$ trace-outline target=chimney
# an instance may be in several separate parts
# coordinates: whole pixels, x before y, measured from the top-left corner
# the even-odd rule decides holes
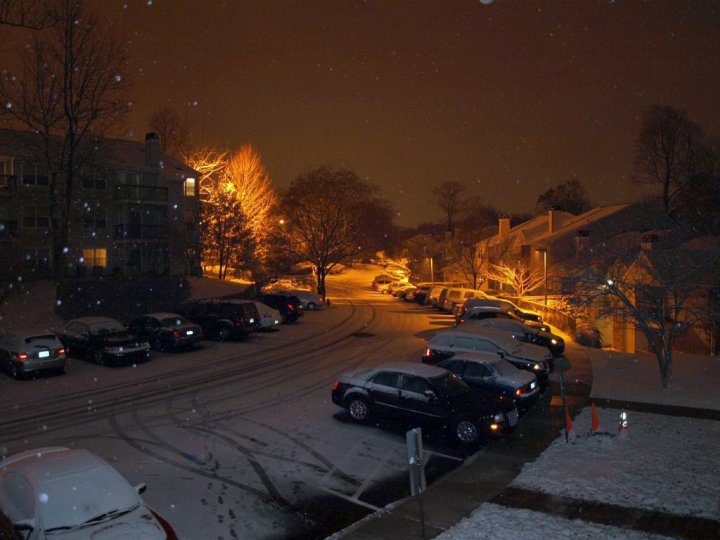
[[[159,168],[162,154],[160,142],[157,133],[152,132],[145,135],[145,162],[146,166],[154,168]]]
[[[510,218],[506,217],[499,218],[498,231],[498,238],[502,238],[506,237],[509,233],[510,227]]]
[[[555,229],[555,214],[554,216],[555,211],[553,209],[549,209],[551,210],[548,210],[548,234],[550,234],[554,233]]]

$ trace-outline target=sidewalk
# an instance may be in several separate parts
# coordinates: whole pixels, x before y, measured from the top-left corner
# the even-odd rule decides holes
[[[447,477],[429,487],[422,497],[425,511],[425,536],[450,540],[472,538],[553,538],[558,536],[585,538],[720,538],[720,494],[715,471],[720,470],[720,456],[715,452],[720,435],[720,401],[716,391],[707,392],[720,380],[720,361],[711,357],[686,359],[676,372],[678,390],[669,393],[660,389],[653,359],[569,346],[567,353],[566,385],[567,403],[575,425],[568,445],[562,435],[563,418],[556,370],[550,396],[538,405],[510,436],[488,445]],[[417,500],[408,497],[330,537],[346,539],[414,539],[422,537]],[[599,409],[603,434],[591,435],[589,405],[591,399]],[[620,408],[626,411],[631,422],[628,440],[616,436]],[[640,486],[646,474],[649,482],[658,485]],[[690,487],[679,485],[686,476]],[[653,489],[668,492],[654,496]]]

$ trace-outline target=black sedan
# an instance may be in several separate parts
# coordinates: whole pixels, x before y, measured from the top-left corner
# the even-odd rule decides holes
[[[479,327],[495,328],[504,331],[513,336],[516,340],[545,347],[551,352],[554,357],[560,356],[564,353],[565,345],[563,338],[550,332],[542,331],[535,327],[527,324],[523,322],[507,318],[491,318],[474,322],[474,326]]]
[[[59,337],[65,348],[67,356],[86,359],[102,365],[109,364],[130,364],[150,359],[150,347],[149,343],[130,333],[126,327],[116,320],[108,317],[83,317],[70,320]]]
[[[273,308],[278,310],[283,318],[283,322],[288,323],[297,321],[304,313],[300,299],[293,295],[277,293],[268,293],[257,296],[254,300],[261,302]]]
[[[179,314],[173,313],[159,312],[161,313],[150,313],[137,318],[129,323],[129,330],[142,339],[148,341],[153,349],[164,351],[174,351],[190,349],[203,339],[203,332],[200,326],[190,322]]]
[[[486,435],[497,435],[513,428],[518,420],[519,412],[512,400],[472,389],[455,374],[445,369],[429,365],[405,362],[380,365],[374,368],[356,370],[340,376],[333,386],[331,396],[334,403],[347,409],[350,416],[356,422],[367,422],[372,415],[400,415],[414,420],[436,423],[446,429],[456,441],[465,444],[475,444]]]

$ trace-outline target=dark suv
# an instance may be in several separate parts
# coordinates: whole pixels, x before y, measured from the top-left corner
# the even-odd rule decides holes
[[[256,307],[252,302],[235,300],[222,300],[220,301],[198,301],[185,304],[178,308],[178,312],[194,323],[200,326],[205,337],[220,341],[224,341],[232,339],[243,339],[249,334],[256,331],[260,328],[260,317]]]
[[[293,295],[274,293],[262,294],[254,298],[255,301],[261,302],[279,311],[285,323],[294,322],[303,315],[302,304],[299,298]]]
[[[496,435],[511,429],[517,424],[519,414],[517,408],[510,399],[471,388],[454,373],[436,366],[406,362],[380,365],[374,368],[356,370],[340,376],[333,386],[331,396],[334,403],[347,409],[350,416],[355,422],[367,422],[372,414],[383,415],[400,415],[413,420],[438,423],[449,432],[456,441],[465,444],[477,443],[486,435]]]

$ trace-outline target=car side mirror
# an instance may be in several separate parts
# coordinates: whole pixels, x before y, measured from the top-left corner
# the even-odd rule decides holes
[[[145,483],[141,483],[136,485],[135,484],[134,488],[137,493],[140,494],[144,493],[147,489],[147,485]]]

